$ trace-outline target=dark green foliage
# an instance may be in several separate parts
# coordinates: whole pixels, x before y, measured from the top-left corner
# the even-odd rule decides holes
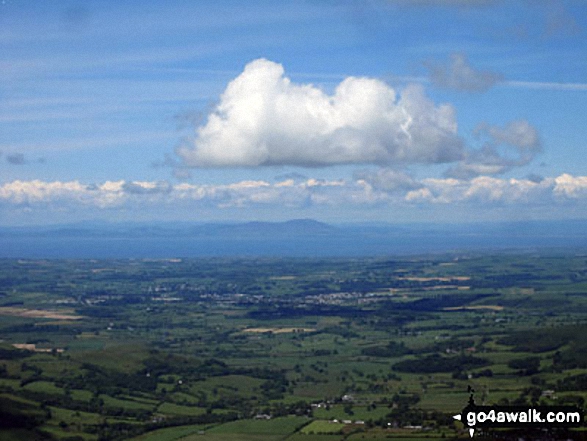
[[[326,305],[311,305],[307,306],[303,306],[295,307],[285,306],[281,307],[269,306],[263,308],[259,308],[248,313],[248,317],[258,320],[275,320],[281,318],[292,318],[309,316],[326,317],[340,317],[349,318],[368,317],[373,312],[350,307],[345,307]]]
[[[83,307],[77,308],[76,312],[81,315],[89,317],[98,318],[102,318],[111,319],[116,317],[120,312],[120,308],[112,306],[101,305],[98,307]]]
[[[0,360],[15,360],[29,357],[33,354],[29,351],[17,349],[9,349],[0,347]]]
[[[79,333],[80,329],[73,326],[62,327],[57,325],[43,325],[35,323],[28,323],[24,324],[9,326],[3,329],[3,332],[12,333],[29,333],[35,336],[39,335],[58,334],[64,334],[75,335]]]
[[[413,353],[409,348],[407,348],[403,342],[398,343],[394,341],[390,341],[386,346],[378,346],[370,347],[362,349],[361,353],[364,355],[379,357],[397,357]]]
[[[486,359],[469,355],[460,355],[447,357],[435,354],[429,356],[401,361],[393,365],[393,369],[400,372],[423,373],[451,372],[476,368],[490,364],[490,362]]]
[[[510,368],[518,370],[520,375],[533,375],[539,372],[540,364],[540,357],[528,357],[526,358],[514,359],[509,361],[508,365]]]
[[[473,378],[488,377],[493,377],[493,371],[490,369],[484,369],[482,370],[477,372],[473,372],[472,375]]]
[[[393,404],[397,405],[397,407],[401,408],[406,409],[411,406],[416,405],[420,400],[419,395],[415,394],[394,394],[391,400]]]
[[[546,329],[537,329],[526,331],[517,332],[499,340],[499,344],[512,345],[514,351],[539,353],[554,350],[578,339],[582,339],[587,332],[587,325],[569,325]]]
[[[32,429],[40,425],[47,420],[48,416],[46,412],[41,409],[4,397],[0,397],[0,429],[19,428]]]
[[[553,368],[558,371],[561,371],[566,369],[587,368],[587,341],[577,336],[574,340],[570,342],[569,347],[560,351],[557,351],[553,357]]]
[[[587,391],[587,374],[577,374],[579,375],[570,376],[558,381],[557,384],[557,390],[564,391]]]
[[[397,310],[424,311],[434,311],[466,305],[472,302],[491,297],[489,294],[465,295],[461,294],[459,295],[437,295],[432,297],[421,299],[411,302],[396,304],[392,306]]]
[[[328,333],[341,336],[341,337],[346,338],[358,338],[359,334],[353,331],[347,327],[341,326],[329,326],[324,328],[321,332],[324,333]]]
[[[123,390],[129,393],[134,391],[147,392],[152,392],[156,389],[157,381],[155,377],[143,375],[129,374],[117,371],[108,370],[92,364],[84,363],[81,367],[83,374],[76,377],[71,377],[62,383],[64,386],[74,389],[87,389],[97,393],[102,393],[114,395],[120,394]],[[58,380],[55,384],[60,385]]]
[[[437,342],[433,345],[422,350],[422,352],[444,352],[449,351],[451,352],[463,350],[474,346],[476,342],[472,339],[461,339],[452,337],[448,339]]]

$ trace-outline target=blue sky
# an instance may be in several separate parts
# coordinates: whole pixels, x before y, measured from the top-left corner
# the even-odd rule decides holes
[[[587,162],[584,154],[587,135],[587,7],[583,1],[428,0],[199,2],[195,1],[40,1],[2,0],[0,10],[0,224],[13,225],[102,219],[111,221],[148,220],[210,221],[219,220],[278,220],[307,217],[332,222],[388,221],[409,222],[587,218]]]

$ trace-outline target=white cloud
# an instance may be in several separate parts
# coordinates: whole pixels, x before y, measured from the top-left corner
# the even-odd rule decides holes
[[[523,152],[536,152],[540,151],[541,147],[538,131],[526,120],[517,120],[508,123],[504,128],[482,124],[477,130],[480,132],[487,132],[493,139],[496,143],[507,144],[513,146]]]
[[[425,188],[411,192],[406,195],[406,201],[413,202],[423,202],[439,204],[452,204],[459,203],[480,204],[484,206],[488,204],[525,205],[541,205],[569,201],[569,196],[556,191],[556,178],[546,178],[539,182],[528,179],[502,179],[486,176],[480,176],[471,180],[461,180],[452,178],[442,179],[425,179],[421,182]]]
[[[451,178],[429,178],[418,180],[399,171],[382,169],[374,172],[363,171],[352,180],[330,180],[311,178],[301,181],[290,179],[274,182],[261,180],[236,182],[218,185],[177,184],[155,181],[109,181],[99,184],[82,184],[77,181],[62,182],[24,181],[14,181],[0,185],[0,206],[7,207],[21,206],[43,210],[73,210],[81,208],[96,209],[150,209],[154,210],[193,209],[204,207],[217,209],[260,206],[279,210],[283,208],[303,208],[311,206],[351,207],[376,206],[399,207],[411,205],[469,205],[471,209],[502,205],[516,207],[534,206],[538,207],[582,203],[587,200],[587,176],[573,176],[568,174],[540,179],[503,179],[487,176],[480,176],[470,180]]]
[[[296,84],[286,77],[282,65],[263,59],[258,59],[248,64],[240,75],[229,83],[214,111],[209,116],[206,124],[197,128],[193,143],[178,148],[177,153],[188,167],[243,167],[281,165],[290,165],[311,167],[344,164],[395,164],[452,162],[461,158],[463,153],[462,143],[457,134],[457,126],[454,109],[449,105],[436,105],[425,96],[423,90],[417,86],[407,87],[399,97],[394,89],[377,79],[350,77],[342,81],[331,96],[311,84]]]
[[[0,200],[17,205],[51,205],[56,207],[63,205],[67,206],[84,205],[96,206],[102,208],[121,205],[125,200],[125,196],[123,192],[124,181],[107,181],[100,185],[85,185],[76,181],[62,182],[58,181],[52,182],[46,182],[38,180],[28,181],[17,180],[0,186]]]
[[[430,201],[434,200],[434,196],[431,191],[427,188],[422,188],[410,191],[406,194],[405,199],[407,202]]]
[[[128,193],[141,194],[152,194],[167,193],[171,192],[172,188],[168,182],[164,181],[151,182],[141,181],[135,181],[131,182],[125,182],[122,187],[123,190]]]
[[[503,128],[482,123],[475,131],[478,136],[484,135],[488,138],[484,145],[479,150],[467,150],[464,159],[454,166],[447,170],[446,175],[452,177],[467,179],[482,175],[493,175],[503,173],[513,168],[529,164],[542,149],[541,141],[537,130],[525,120],[518,120],[507,123]]]
[[[412,177],[403,171],[386,168],[381,168],[375,171],[366,170],[355,173],[355,178],[369,183],[373,188],[387,192],[393,192],[397,191],[418,189],[421,185]]]
[[[410,191],[405,195],[405,200],[409,202],[421,202],[444,203],[450,203],[460,200],[459,194],[461,194],[465,191],[468,184],[467,182],[452,178],[444,179],[429,178],[421,181],[422,188]]]
[[[559,196],[563,196],[568,198],[577,199],[587,197],[587,177],[583,176],[575,177],[568,174],[564,174],[554,179],[555,184],[554,187],[554,193]]]
[[[77,181],[63,182],[44,182],[39,180],[27,181],[17,180],[0,186],[0,200],[11,202],[15,204],[24,204],[50,202],[59,199],[75,199],[80,200],[79,197],[87,188]]]
[[[457,53],[450,55],[450,61],[444,64],[426,63],[432,83],[439,87],[469,92],[481,92],[489,89],[504,78],[503,76],[494,72],[475,69],[469,63],[467,58],[464,54]]]

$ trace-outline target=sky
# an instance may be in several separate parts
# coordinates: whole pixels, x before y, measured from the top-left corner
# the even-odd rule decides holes
[[[587,219],[587,3],[581,0],[472,0],[156,1],[0,0],[0,225],[37,225],[91,221],[178,221],[193,222],[312,219],[333,223],[376,222],[404,223]]]

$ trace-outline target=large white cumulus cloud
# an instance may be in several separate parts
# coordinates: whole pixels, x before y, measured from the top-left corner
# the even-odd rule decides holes
[[[192,142],[177,149],[177,153],[188,167],[247,167],[271,165],[288,165],[314,167],[342,164],[399,164],[453,162],[463,157],[463,145],[457,134],[457,126],[454,109],[449,105],[436,105],[426,97],[421,87],[409,86],[398,96],[394,89],[377,79],[350,77],[341,82],[331,95],[310,84],[296,84],[286,77],[282,65],[264,59],[258,59],[248,64],[240,75],[229,83],[214,111],[209,115],[206,124],[198,128]]]

